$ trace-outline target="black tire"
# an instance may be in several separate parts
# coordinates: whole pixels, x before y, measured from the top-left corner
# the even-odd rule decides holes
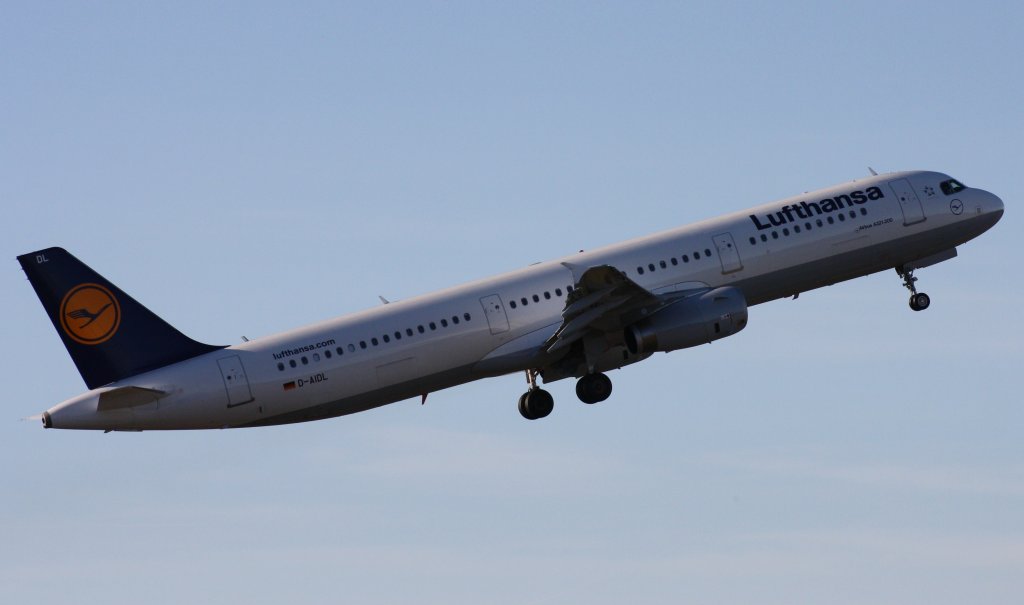
[[[930,297],[924,292],[915,294],[912,298],[912,308],[916,311],[921,311],[927,309],[930,305]]]
[[[612,391],[612,382],[605,374],[601,373],[587,374],[578,380],[576,387],[576,392],[578,397],[583,403],[592,404],[604,401],[609,397]]]
[[[524,407],[529,415],[524,414],[524,416],[531,420],[543,418],[549,415],[553,409],[554,403],[553,398],[550,393],[542,389],[536,388],[528,392],[525,396],[525,403]]]
[[[524,392],[520,397],[518,401],[518,408],[521,415],[526,419],[531,420],[536,419],[530,415],[530,412],[526,404],[529,392]]]

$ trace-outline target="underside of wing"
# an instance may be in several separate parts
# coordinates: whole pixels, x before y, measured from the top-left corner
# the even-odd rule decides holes
[[[632,281],[621,271],[609,265],[601,265],[588,268],[578,275],[575,288],[567,298],[566,305],[562,313],[563,323],[546,344],[548,353],[554,353],[569,347],[591,333],[610,333],[619,331],[630,322],[654,311],[664,304],[662,299]]]

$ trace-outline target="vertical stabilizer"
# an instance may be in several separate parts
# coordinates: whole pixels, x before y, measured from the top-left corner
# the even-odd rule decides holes
[[[187,359],[224,347],[208,345],[190,339],[63,249],[55,247],[19,256],[18,260],[89,389]]]

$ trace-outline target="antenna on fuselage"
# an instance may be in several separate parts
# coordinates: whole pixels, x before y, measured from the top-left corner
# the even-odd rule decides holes
[[[870,166],[868,166],[868,169],[873,176],[878,176],[878,173]]]

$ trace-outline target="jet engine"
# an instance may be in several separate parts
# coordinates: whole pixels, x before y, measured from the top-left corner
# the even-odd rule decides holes
[[[634,355],[648,354],[659,351],[666,352],[708,343],[737,333],[746,326],[748,317],[746,301],[741,291],[733,287],[721,287],[705,293],[685,298],[662,308],[652,315],[626,327],[624,335],[627,348]]]

